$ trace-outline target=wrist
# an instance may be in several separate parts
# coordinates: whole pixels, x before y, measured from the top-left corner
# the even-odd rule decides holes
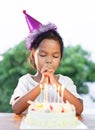
[[[39,85],[40,89],[41,92],[45,87],[45,84],[40,83]]]

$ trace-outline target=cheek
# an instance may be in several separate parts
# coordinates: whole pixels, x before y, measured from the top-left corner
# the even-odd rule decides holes
[[[58,61],[57,59],[54,63],[55,67],[57,68],[58,67],[60,63],[60,58]]]
[[[35,58],[35,62],[36,68],[41,70],[41,69],[43,66],[44,65],[44,61],[42,60],[43,59],[38,56],[39,57]]]

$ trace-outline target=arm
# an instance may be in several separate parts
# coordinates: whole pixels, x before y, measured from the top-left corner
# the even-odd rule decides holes
[[[25,111],[28,107],[29,106],[28,101],[29,100],[33,100],[31,101],[35,100],[35,99],[40,93],[40,86],[39,85],[37,86],[33,89],[24,95],[24,96],[16,98],[12,103],[12,108],[14,112],[14,113],[19,114],[20,114]]]
[[[63,99],[64,101],[68,100],[69,102],[75,106],[76,111],[76,115],[80,115],[82,113],[83,109],[83,101],[75,96],[69,91],[65,88],[64,90],[64,94],[63,97],[64,95]],[[58,90],[58,86],[62,87],[62,84],[60,83],[59,82],[55,77],[54,75],[54,71],[52,67],[52,65],[50,69],[46,69],[48,70],[46,72],[44,68],[43,72],[45,76],[46,74],[47,76],[49,80],[48,80],[50,84],[55,84]],[[73,83],[72,80],[69,79],[67,84],[68,86],[68,82],[72,87]],[[60,97],[61,95],[62,97],[61,93],[62,94],[61,90],[63,89],[60,89]]]
[[[76,115],[81,115],[81,114],[83,110],[83,101],[80,99],[76,97],[72,94],[65,88],[64,91],[64,97],[63,97],[65,102],[67,99],[69,102],[75,106],[76,110]]]
[[[44,89],[44,86],[48,79],[42,76],[42,78],[39,84],[36,86],[31,90],[22,96],[17,97],[13,100],[12,104],[12,108],[14,112],[14,113],[19,114],[20,114],[25,111],[28,107],[29,106],[28,102],[29,100],[34,101],[35,100],[37,96],[39,96],[41,90],[39,89],[41,89],[40,86],[41,83],[43,87],[42,90]],[[19,86],[22,85],[23,87],[24,83],[23,86],[21,82],[24,82],[20,80],[19,85]],[[22,88],[24,87],[20,88],[20,89],[24,89]]]

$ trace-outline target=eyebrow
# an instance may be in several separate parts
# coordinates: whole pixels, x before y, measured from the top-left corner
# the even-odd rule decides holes
[[[39,52],[47,52],[44,50],[39,50]]]
[[[47,53],[45,50],[39,50],[39,52],[42,52]],[[60,54],[60,52],[59,51],[56,51],[52,53],[56,53]]]

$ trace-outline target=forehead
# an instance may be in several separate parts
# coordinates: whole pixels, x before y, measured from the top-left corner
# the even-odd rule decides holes
[[[61,49],[59,42],[57,40],[49,39],[44,39],[40,44],[38,48],[40,49],[44,49],[49,51],[52,50],[52,51],[55,50],[60,51],[60,47]]]

